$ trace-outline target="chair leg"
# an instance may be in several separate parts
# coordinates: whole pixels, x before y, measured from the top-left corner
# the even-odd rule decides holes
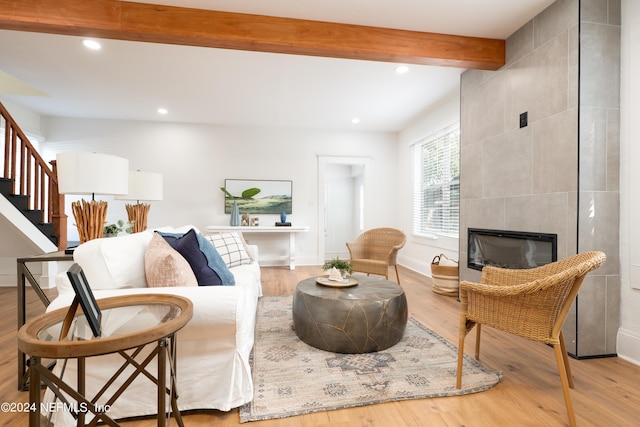
[[[477,360],[479,359],[480,349],[481,328],[481,323],[476,323],[476,340],[475,355],[475,359]]]
[[[456,388],[460,389],[462,385],[462,372],[464,353],[464,346],[465,336],[464,325],[460,331],[460,334],[458,348],[457,372],[456,383]]]
[[[569,363],[569,359],[562,331],[561,331],[559,335],[560,348],[562,352],[565,369],[567,374],[568,382],[570,388],[574,388],[573,376],[571,370],[570,364]]]
[[[569,422],[571,427],[576,427],[576,421],[570,395],[570,391],[569,380],[567,376],[567,369],[565,365],[565,361],[566,353],[563,355],[562,345],[554,345],[554,348],[560,377],[562,385],[562,389],[568,414],[569,418]]]
[[[400,281],[398,268],[397,265],[394,265],[397,279],[397,282],[400,286]]]
[[[466,323],[466,318],[464,314],[461,314],[460,318],[459,331],[458,357],[457,364],[456,388],[460,389],[462,385],[462,372],[464,356],[464,348],[465,338],[468,332]]]

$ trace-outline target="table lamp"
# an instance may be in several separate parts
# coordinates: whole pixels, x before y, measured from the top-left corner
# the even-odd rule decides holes
[[[97,238],[103,237],[103,229],[106,222],[107,201],[95,201],[95,194],[106,195],[113,195],[126,194],[128,190],[128,175],[129,163],[127,159],[109,155],[87,152],[67,152],[57,154],[56,159],[57,165],[59,194],[92,195],[90,203],[83,199],[72,203],[72,209],[81,243]]]
[[[133,223],[132,230],[134,233],[146,230],[147,226],[147,221],[150,205],[140,203],[140,200],[151,201],[163,199],[163,186],[162,175],[158,173],[145,172],[139,171],[129,171],[129,180],[128,193],[123,196],[116,196],[116,199],[123,200],[136,200],[136,205],[128,204],[126,206],[129,222]]]

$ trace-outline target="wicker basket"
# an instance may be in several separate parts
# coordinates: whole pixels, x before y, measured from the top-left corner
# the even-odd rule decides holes
[[[459,288],[459,268],[456,261],[451,260],[442,253],[434,258],[431,264],[432,282],[433,283],[432,290],[439,294],[449,296],[458,296]],[[440,265],[441,260],[445,259],[456,265],[454,266]]]

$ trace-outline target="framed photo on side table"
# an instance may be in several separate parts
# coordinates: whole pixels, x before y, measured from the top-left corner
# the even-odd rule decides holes
[[[75,262],[66,273],[71,283],[76,295],[64,322],[61,335],[61,339],[67,335],[71,323],[75,315],[77,309],[78,303],[82,309],[86,319],[95,337],[101,336],[101,320],[102,314],[89,285],[82,268]]]

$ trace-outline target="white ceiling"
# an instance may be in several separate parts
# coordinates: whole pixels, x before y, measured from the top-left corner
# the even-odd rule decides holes
[[[88,51],[77,37],[0,30],[0,100],[19,105],[45,115],[58,116],[209,123],[249,126],[287,126],[332,129],[352,129],[396,132],[439,101],[458,90],[461,69],[412,65],[409,73],[399,76],[393,71],[398,64],[144,43],[102,40],[103,48],[99,52]],[[504,39],[549,5],[554,0],[348,0],[317,0],[313,2],[298,0],[136,0],[139,2],[373,26],[401,29]],[[156,112],[157,107],[167,107],[169,114],[160,117]],[[355,116],[361,120],[357,126],[350,123]]]

